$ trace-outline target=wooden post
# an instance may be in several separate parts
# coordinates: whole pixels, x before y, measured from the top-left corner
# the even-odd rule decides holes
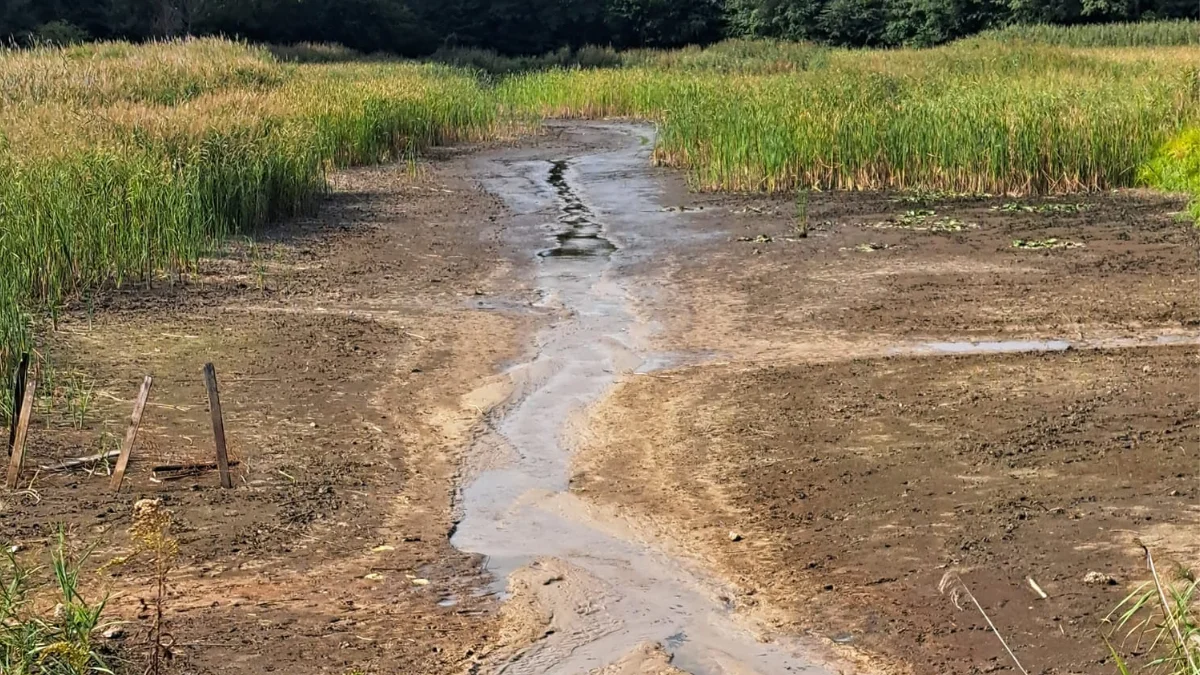
[[[216,458],[222,487],[228,489],[232,488],[232,482],[229,470],[226,441],[223,423],[223,418],[219,396],[215,367],[211,362],[204,366],[204,372],[211,413],[212,424],[216,449]]]
[[[118,460],[117,465],[110,481],[110,488],[115,492],[120,492],[123,480],[140,425],[141,420],[150,392],[153,380],[152,376],[145,376],[131,416],[130,422]]]
[[[23,355],[17,371],[14,383],[9,436],[7,448],[7,454],[10,458],[14,448],[17,432],[17,428],[25,389],[30,357],[28,353]]]
[[[6,486],[10,491],[16,488],[23,463],[25,446],[30,421],[33,413],[34,401],[37,385],[37,377],[36,372],[27,376],[27,381],[22,402],[15,426],[16,431],[10,460]]]

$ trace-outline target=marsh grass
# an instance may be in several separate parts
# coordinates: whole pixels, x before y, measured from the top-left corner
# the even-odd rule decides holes
[[[1197,120],[1200,109],[1195,49],[1161,54],[1149,49],[1120,55],[1038,45],[1006,46],[992,41],[974,41],[926,51],[860,52],[821,49],[818,67],[785,73],[760,72],[752,59],[744,72],[732,66],[724,72],[653,67],[546,72],[509,77],[496,90],[506,106],[543,116],[576,118],[641,117],[656,120],[661,128],[655,161],[687,171],[695,188],[704,190],[789,191],[802,187],[821,189],[927,189],[961,193],[1036,194],[1099,190],[1138,184],[1139,170],[1169,139]]]
[[[1200,45],[1200,21],[1188,20],[1129,22],[1066,26],[1044,25],[1016,25],[983,33],[978,37],[1003,42],[1019,41],[1075,47],[1112,47]]]
[[[325,177],[329,169],[409,157],[430,145],[492,137],[501,130],[497,104],[470,74],[438,66],[397,63],[284,65],[264,50],[226,41],[205,39],[136,46],[114,43],[56,49],[0,50],[0,269],[0,375],[7,375],[20,354],[31,349],[33,315],[50,316],[97,288],[152,281],[159,272],[182,276],[222,239],[310,209],[327,189]]]
[[[147,44],[102,43],[54,49],[0,50],[0,381],[4,381],[21,353],[32,351],[35,322],[53,325],[64,308],[90,303],[98,289],[184,278],[223,240],[309,210],[327,190],[326,174],[339,167],[413,158],[428,146],[514,134],[546,117],[584,118],[637,117],[658,122],[655,162],[685,170],[695,188],[706,190],[891,189],[939,194],[1037,194],[1098,190],[1143,184],[1200,194],[1200,123],[1200,55],[1195,47],[1083,49],[1025,41],[977,38],[931,50],[857,51],[789,43],[731,41],[703,48],[617,52],[603,49],[563,52],[520,63],[496,61],[486,53],[443,53],[440,57],[463,67],[382,60],[364,62],[333,46],[305,45],[275,52],[215,38]],[[501,79],[479,74],[535,69]]]

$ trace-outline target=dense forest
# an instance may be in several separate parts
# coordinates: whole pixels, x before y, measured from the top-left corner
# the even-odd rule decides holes
[[[335,42],[363,51],[419,56],[442,48],[465,47],[491,49],[506,54],[530,54],[586,45],[610,45],[616,47],[666,47],[709,42],[726,37],[767,37],[848,45],[933,45],[987,28],[1017,23],[1080,23],[1198,17],[1200,0],[0,0],[0,35],[17,44],[41,40],[59,42],[117,38],[139,40],[184,35],[219,34],[270,43]]]

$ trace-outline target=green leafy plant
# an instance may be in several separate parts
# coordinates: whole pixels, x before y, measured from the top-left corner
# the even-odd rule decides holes
[[[894,219],[899,224],[907,226],[912,226],[925,221],[929,218],[936,215],[936,211],[925,209],[918,209],[914,210],[910,210]]]
[[[1071,214],[1078,213],[1086,209],[1089,205],[1080,203],[1056,203],[1028,204],[1020,202],[1007,202],[1001,205],[992,207],[992,210],[997,211],[1013,213],[1021,212],[1043,214]]]
[[[965,230],[978,228],[978,224],[966,222],[958,219],[944,216],[935,218],[937,215],[936,211],[925,209],[914,209],[888,220],[877,223],[873,226],[878,229],[900,229],[923,232],[946,233],[961,232]]]

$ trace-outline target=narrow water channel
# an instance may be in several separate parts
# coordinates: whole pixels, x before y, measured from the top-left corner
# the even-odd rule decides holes
[[[505,198],[514,214],[515,229],[545,243],[531,252],[538,291],[562,317],[537,335],[534,357],[510,370],[517,392],[491,421],[493,432],[481,437],[472,453],[479,468],[459,494],[461,518],[452,543],[463,550],[484,555],[501,593],[511,575],[530,566],[554,567],[554,588],[561,588],[563,601],[554,605],[554,632],[495,670],[506,673],[586,673],[614,662],[646,642],[660,644],[673,656],[673,665],[692,674],[820,672],[799,642],[761,643],[737,618],[721,585],[690,564],[629,533],[620,523],[606,522],[568,491],[573,440],[589,407],[607,393],[620,374],[645,369],[655,362],[643,345],[650,328],[630,309],[637,290],[623,272],[629,264],[686,238],[680,219],[687,214],[663,213],[658,184],[649,161],[651,129],[629,125],[570,127],[608,150],[582,150],[575,154],[492,159],[483,163],[478,172],[488,190]]]
[[[559,160],[551,163],[548,176],[548,183],[554,187],[560,202],[561,215],[557,219],[562,227],[555,232],[556,245],[539,253],[539,257],[570,257],[608,255],[617,249],[603,234],[603,228],[588,208],[573,191],[565,176],[569,166],[566,160]]]

